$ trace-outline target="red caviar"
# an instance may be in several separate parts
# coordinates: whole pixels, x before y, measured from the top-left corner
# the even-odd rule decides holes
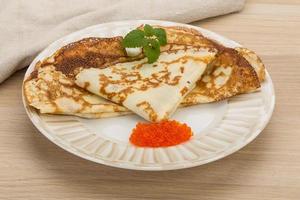
[[[180,123],[174,120],[169,121],[165,120],[160,122],[154,123],[143,123],[139,122],[133,130],[130,138],[130,142],[136,146],[145,147],[163,147],[176,145],[184,142],[190,139],[193,134],[191,128],[184,123]]]

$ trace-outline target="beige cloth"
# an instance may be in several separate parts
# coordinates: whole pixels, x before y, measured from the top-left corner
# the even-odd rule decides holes
[[[59,38],[67,34],[88,26],[110,21],[133,19],[157,19],[188,23],[206,18],[238,11],[243,7],[245,0],[0,0],[0,79],[0,83],[10,76],[15,71],[29,65],[33,58],[44,48],[49,44]]]

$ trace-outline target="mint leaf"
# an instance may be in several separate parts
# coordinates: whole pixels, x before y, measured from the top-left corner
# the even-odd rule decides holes
[[[125,48],[131,48],[142,47],[145,55],[148,59],[148,63],[152,63],[156,61],[158,58],[160,54],[160,46],[162,45],[166,45],[167,43],[166,33],[164,29],[160,28],[154,28],[148,24],[144,24],[143,30],[139,29],[136,29],[129,32],[124,38],[122,42],[122,46]]]
[[[147,24],[145,24],[144,29],[145,35],[149,37],[153,36],[154,35],[154,31],[153,27]]]
[[[155,35],[158,39],[161,46],[162,44],[162,46],[167,44],[167,42],[166,31],[164,29],[160,28],[157,28],[153,29],[154,36]]]
[[[128,47],[129,48],[142,47],[145,43],[144,39],[145,35],[145,33],[141,30],[136,29],[134,30],[133,30],[126,35],[122,42],[122,44],[124,48]]]
[[[143,49],[144,49],[144,53],[148,59],[148,63],[150,63],[150,64],[155,62],[158,58],[160,54],[160,45],[158,41],[154,39],[147,39],[147,45],[145,45]]]

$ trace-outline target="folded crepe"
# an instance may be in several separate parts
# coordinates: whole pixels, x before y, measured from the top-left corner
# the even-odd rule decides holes
[[[227,48],[223,48],[225,49],[219,51],[219,53],[217,57],[211,65],[211,67],[203,77],[197,81],[196,86],[186,97],[181,104],[187,106],[201,103],[205,103],[219,101],[234,96],[238,94],[247,93],[256,91],[260,86],[259,79],[255,70],[244,57],[240,56],[238,50]],[[258,68],[259,73],[262,68]]]
[[[29,104],[37,109],[42,113],[74,115],[87,118],[97,118],[117,116],[128,113],[128,109],[108,101],[76,86],[73,80],[74,75],[82,68],[92,67],[92,66],[101,68],[102,67],[109,63],[128,61],[133,58],[127,57],[121,45],[122,37],[115,37],[113,38],[87,38],[67,45],[61,48],[50,57],[42,61],[37,63],[34,70],[31,74],[25,81],[23,85],[24,95]]]
[[[24,83],[24,94],[27,100],[28,104],[38,109],[42,113],[75,115],[83,117],[94,118],[117,116],[131,113],[127,108],[104,99],[76,86],[74,80],[75,75],[83,69],[90,68],[102,68],[109,65],[141,59],[143,54],[133,58],[127,56],[125,51],[121,45],[122,37],[116,37],[114,38],[87,38],[70,44],[60,49],[50,57],[37,64],[36,68],[32,74]],[[181,50],[189,48],[207,48],[218,52],[216,58],[205,72],[204,78],[198,80],[194,89],[190,93],[186,95],[182,102],[184,106],[217,101],[239,94],[253,91],[260,86],[257,77],[260,81],[264,81],[265,71],[263,63],[255,53],[245,48],[236,48],[236,50],[224,47],[216,42],[204,37],[197,30],[178,27],[163,27],[167,33],[168,44],[161,49],[162,52]],[[66,88],[73,90],[72,93],[65,92]],[[215,82],[220,83],[216,88]],[[67,86],[61,82],[68,82]],[[48,77],[52,77],[50,82]],[[209,79],[211,84],[207,83]]]
[[[147,64],[147,58],[142,59],[135,61],[128,62],[111,65],[103,69],[95,68],[83,69],[76,77],[75,83],[79,86],[91,92],[125,107],[149,121],[155,122],[168,119],[178,106],[186,94],[194,87],[196,82],[200,79],[208,64],[214,60],[216,53],[210,49],[206,48],[197,48],[193,47],[180,50],[170,51],[161,53],[157,61],[151,64]]]

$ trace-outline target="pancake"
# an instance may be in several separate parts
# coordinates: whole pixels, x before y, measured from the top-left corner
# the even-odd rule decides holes
[[[104,99],[90,93],[78,87],[76,87],[72,81],[60,72],[56,71],[54,65],[48,65],[39,69],[39,72],[36,78],[28,80],[24,84],[24,92],[27,102],[32,106],[38,109],[41,113],[64,114],[94,114],[114,112],[121,111],[127,111],[122,107],[112,103]]]
[[[253,92],[260,88],[260,83],[257,75],[254,69],[244,57],[240,56],[237,50],[232,49],[228,48],[224,48],[213,62],[211,71],[204,75],[197,83],[195,88],[186,96],[182,102],[182,105],[187,106],[202,103],[206,103],[218,101],[234,96],[238,94]]]
[[[23,89],[24,91],[24,95],[29,105],[33,106],[42,113],[75,115],[87,118],[95,118],[121,115],[123,111],[128,111],[127,109],[104,99],[78,87],[74,84],[73,77],[80,69],[95,66],[100,68],[109,63],[120,62],[133,59],[127,57],[125,52],[121,45],[122,37],[115,37],[113,38],[87,38],[67,45],[61,48],[50,57],[36,64],[35,69],[24,83]]]
[[[181,103],[181,106],[187,106],[202,103],[208,103],[222,100],[239,94],[252,92],[260,88],[260,82],[264,81],[265,73],[265,68],[260,58],[252,51],[245,48],[239,47],[235,49],[225,47],[217,42],[205,37],[199,32],[193,29],[180,27],[167,27],[166,30],[168,41],[168,45],[182,44],[200,47],[213,48],[217,49],[218,53],[215,60],[209,66],[206,71],[206,73],[197,83],[194,89],[185,97]]]
[[[104,69],[96,68],[83,69],[76,77],[75,83],[79,86],[91,92],[125,107],[149,121],[156,122],[167,119],[173,114],[184,97],[194,86],[196,81],[200,79],[208,64],[214,60],[216,52],[211,49],[203,48],[188,47],[181,50],[168,51],[161,53],[157,61],[152,64],[148,64],[146,58],[135,61],[122,63],[111,65]]]
[[[90,37],[68,44],[57,51],[50,57],[38,63],[34,71],[24,83],[24,94],[29,105],[38,109],[41,113],[74,115],[87,118],[98,118],[122,115],[130,113],[128,109],[120,105],[115,104],[76,86],[74,82],[74,78],[82,69],[95,68],[103,68],[109,65],[136,60],[142,59],[143,55],[141,54],[135,57],[128,57],[125,50],[121,46],[122,37],[104,38],[100,38]],[[198,81],[195,88],[182,100],[182,105],[186,106],[217,101],[242,93],[252,92],[259,87],[256,76],[261,83],[264,79],[265,75],[265,68],[260,58],[252,51],[245,48],[239,47],[234,52],[231,48],[226,48],[214,41],[204,37],[201,33],[194,29],[179,27],[161,27],[166,30],[168,42],[166,46],[161,47],[161,52],[169,52],[191,48],[207,48],[214,52],[217,48],[218,55],[212,65],[209,66],[205,73],[206,78]],[[224,78],[222,87],[206,87],[206,80],[221,80],[221,78],[214,77],[214,71],[221,74]],[[227,64],[226,70],[221,69]],[[71,94],[65,91],[73,90]],[[255,74],[252,69],[253,67],[257,73]],[[69,82],[66,86],[63,82]],[[228,65],[229,67],[231,72],[229,73]],[[247,80],[247,82],[241,80],[243,79]],[[71,106],[65,102],[71,103]],[[225,52],[224,49],[229,49]]]
[[[219,52],[224,52],[224,49],[228,49],[230,50],[232,48],[227,48],[215,41],[205,37],[198,31],[194,29],[190,28],[180,27],[174,26],[170,27],[166,27],[156,26],[162,28],[166,30],[168,41],[168,45],[162,48],[169,48],[169,45],[188,45],[196,47],[203,47],[214,48],[218,49]],[[255,70],[260,82],[263,82],[265,79],[265,67],[261,59],[255,52],[248,49],[244,47],[235,47],[237,48],[233,48],[238,52],[239,56],[234,56],[236,57],[240,57],[240,59],[245,59],[250,65]]]

